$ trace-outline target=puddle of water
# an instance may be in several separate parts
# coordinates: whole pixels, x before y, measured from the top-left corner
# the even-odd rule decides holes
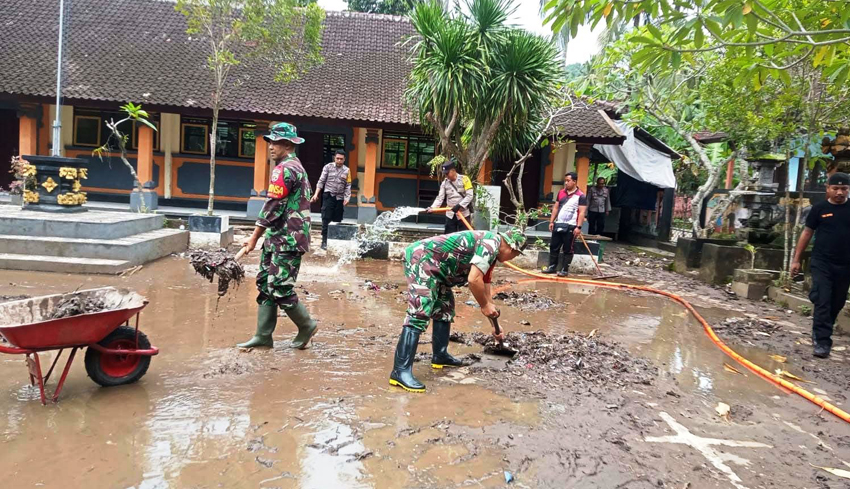
[[[231,347],[252,335],[256,319],[255,290],[249,281],[217,303],[216,287],[196,277],[186,259],[168,258],[149,265],[130,278],[5,272],[0,294],[48,294],[109,285],[133,288],[151,301],[142,314],[141,328],[162,351],[139,384],[102,390],[85,376],[81,354],[72,368],[60,404],[42,407],[28,384],[22,357],[0,356],[0,433],[4,444],[0,470],[21,485],[162,488],[193,487],[444,487],[460,485],[503,486],[503,451],[496,446],[473,454],[465,444],[445,439],[444,422],[474,431],[496,425],[534,426],[542,421],[537,402],[516,402],[487,390],[466,374],[432,371],[424,361],[414,364],[416,375],[428,385],[429,394],[414,396],[387,387],[387,377],[406,304],[404,280],[399,263],[357,261],[336,270],[328,263],[306,260],[299,278],[299,293],[321,327],[311,350],[293,351],[286,346],[296,329],[287,318],[279,318],[275,351],[240,352]],[[772,406],[777,390],[744,370],[745,376],[725,372],[722,363],[732,363],[703,334],[701,327],[678,306],[662,298],[577,285],[531,282],[515,286],[516,292],[535,291],[565,306],[547,311],[526,311],[501,305],[503,326],[509,331],[586,332],[619,342],[634,353],[653,358],[663,375],[673,375],[683,390]],[[491,330],[478,308],[464,303],[472,298],[466,290],[457,291],[457,329],[466,332]],[[372,291],[362,287],[365,280],[401,285],[397,290]],[[767,366],[766,352],[746,349],[739,352]],[[451,344],[450,349],[455,355],[480,351],[480,347]],[[521,278],[500,267],[497,278]]]

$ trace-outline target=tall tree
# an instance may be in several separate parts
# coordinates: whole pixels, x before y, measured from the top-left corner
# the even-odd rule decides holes
[[[467,174],[475,176],[487,157],[495,154],[515,156],[517,148],[526,148],[533,140],[551,100],[555,98],[562,81],[562,71],[556,47],[548,40],[507,24],[507,20],[514,10],[511,0],[468,0],[449,12],[439,1],[434,0],[417,6],[410,16],[417,33],[409,44],[414,64],[406,94],[410,106],[420,115],[423,126],[435,132],[443,157],[456,157]]]
[[[545,6],[553,32],[560,32],[564,26],[569,26],[571,36],[576,37],[579,25],[588,24],[594,26],[604,21],[610,29],[631,23],[643,16],[648,22],[646,35],[634,40],[644,46],[634,57],[638,69],[655,71],[679,64],[685,54],[712,52],[728,55],[731,48],[742,48],[729,60],[734,62],[739,82],[745,80],[761,85],[769,76],[788,80],[787,69],[804,63],[823,68],[826,76],[842,85],[850,73],[850,11],[843,2],[783,0],[553,0]]]
[[[347,0],[348,10],[360,12],[371,13],[395,15],[407,15],[423,0]]]
[[[238,68],[242,60],[250,57],[268,62],[275,73],[275,81],[288,82],[296,79],[323,61],[321,54],[321,46],[324,12],[317,4],[301,0],[177,0],[175,9],[184,14],[187,20],[187,34],[200,36],[207,47],[207,64],[214,79],[214,88],[211,94],[212,120],[209,149],[210,153],[210,181],[207,214],[212,215],[214,206],[217,127],[223,99],[227,91],[232,85],[234,70]]]
[[[794,92],[779,81],[771,81],[758,90],[734,84],[735,72],[729,59],[712,52],[693,53],[686,56],[684,62],[674,68],[649,74],[635,68],[640,61],[639,54],[634,51],[635,38],[645,36],[647,26],[633,29],[594,58],[592,72],[579,86],[580,93],[619,101],[629,110],[625,118],[637,124],[672,131],[684,144],[684,148],[706,176],[692,199],[692,225],[695,236],[706,237],[709,231],[699,219],[703,201],[712,195],[729,158],[734,156],[738,162],[739,185],[733,195],[743,190],[749,179],[749,167],[745,158],[747,151],[766,144],[773,148],[788,138],[787,132],[792,126],[788,115],[796,113],[790,109]],[[692,135],[704,129],[725,131],[737,145],[737,154],[712,155]],[[729,203],[728,198],[708,214],[705,222],[712,222],[712,213],[722,212]]]

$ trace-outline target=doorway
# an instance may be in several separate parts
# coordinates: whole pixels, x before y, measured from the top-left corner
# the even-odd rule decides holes
[[[0,112],[0,139],[0,189],[6,190],[15,177],[10,173],[11,167],[11,158],[19,153],[19,121],[15,110],[2,109]]]

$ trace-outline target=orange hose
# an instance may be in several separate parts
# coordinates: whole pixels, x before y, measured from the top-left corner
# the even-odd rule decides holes
[[[667,297],[680,304],[684,307],[699,321],[707,335],[716,346],[727,355],[746,368],[769,382],[793,392],[843,420],[850,423],[850,414],[816,395],[770,372],[738,354],[722,341],[707,322],[688,301],[679,296],[669,292],[644,286],[627,284],[560,277],[554,277],[523,269],[509,262],[505,262],[504,265],[523,274],[543,280],[586,285],[615,289],[624,289],[645,291]],[[473,228],[464,216],[458,213],[459,217],[469,230],[473,230]],[[448,208],[432,209],[433,213],[448,210]]]

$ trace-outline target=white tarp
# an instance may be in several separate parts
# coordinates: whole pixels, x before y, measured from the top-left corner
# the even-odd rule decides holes
[[[649,146],[635,137],[634,128],[622,121],[614,121],[627,138],[621,146],[609,145],[594,145],[595,149],[610,159],[618,168],[631,177],[661,188],[675,188],[676,183],[672,165],[671,157]]]

